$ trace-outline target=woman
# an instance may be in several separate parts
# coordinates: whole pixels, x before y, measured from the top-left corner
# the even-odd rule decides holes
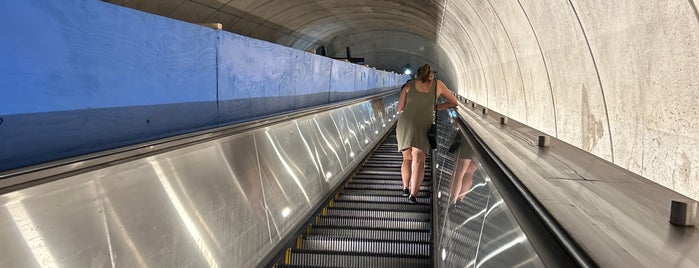
[[[426,153],[430,146],[427,138],[427,134],[433,121],[434,115],[433,111],[435,103],[439,96],[443,96],[447,101],[436,106],[439,111],[457,106],[457,101],[442,81],[434,79],[434,74],[430,65],[426,64],[418,69],[415,80],[410,81],[402,87],[397,110],[402,113],[398,121],[396,130],[399,150],[403,156],[403,161],[401,167],[401,173],[403,185],[403,195],[408,196],[409,203],[417,203],[416,197],[424,178],[425,162]]]

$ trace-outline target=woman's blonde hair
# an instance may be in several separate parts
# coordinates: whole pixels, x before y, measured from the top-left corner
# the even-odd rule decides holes
[[[430,80],[430,77],[433,72],[430,64],[425,64],[424,65],[418,68],[417,77],[417,78],[423,82],[426,82]]]

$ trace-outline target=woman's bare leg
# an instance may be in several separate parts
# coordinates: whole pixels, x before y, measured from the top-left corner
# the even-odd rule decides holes
[[[470,159],[458,159],[453,176],[452,184],[453,184],[451,195],[451,204],[455,204],[458,198],[461,193],[461,190],[463,186],[463,180],[470,162]]]
[[[425,159],[426,155],[425,152],[417,148],[413,147],[412,150],[412,168],[411,181],[410,185],[411,187],[410,191],[412,196],[417,196],[421,185],[424,178],[425,164]]]
[[[476,163],[472,160],[469,159],[463,181],[463,185],[461,189],[461,193],[459,195],[459,200],[464,200],[466,195],[470,190],[472,186],[473,181],[473,177],[477,167]]]
[[[409,188],[411,176],[412,155],[411,148],[409,148],[402,151],[403,159],[401,167],[401,175],[402,179],[403,189]]]

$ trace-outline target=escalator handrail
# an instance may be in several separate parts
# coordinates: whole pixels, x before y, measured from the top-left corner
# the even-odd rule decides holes
[[[563,228],[538,200],[521,182],[507,166],[489,147],[476,133],[472,127],[468,124],[464,118],[464,111],[470,111],[463,103],[459,103],[459,117],[456,121],[459,123],[461,132],[466,138],[472,144],[476,152],[484,152],[479,155],[482,161],[492,161],[503,173],[507,183],[513,186],[516,190],[516,194],[522,198],[561,246],[575,264],[579,267],[598,267],[595,263]]]

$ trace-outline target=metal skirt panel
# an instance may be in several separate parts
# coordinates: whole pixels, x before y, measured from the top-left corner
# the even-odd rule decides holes
[[[317,202],[344,179],[341,175],[354,168],[373,143],[391,128],[395,120],[397,96],[387,96],[380,99],[359,103],[249,131],[141,158],[0,195],[0,267],[253,267],[290,231],[292,225],[303,218]]]

